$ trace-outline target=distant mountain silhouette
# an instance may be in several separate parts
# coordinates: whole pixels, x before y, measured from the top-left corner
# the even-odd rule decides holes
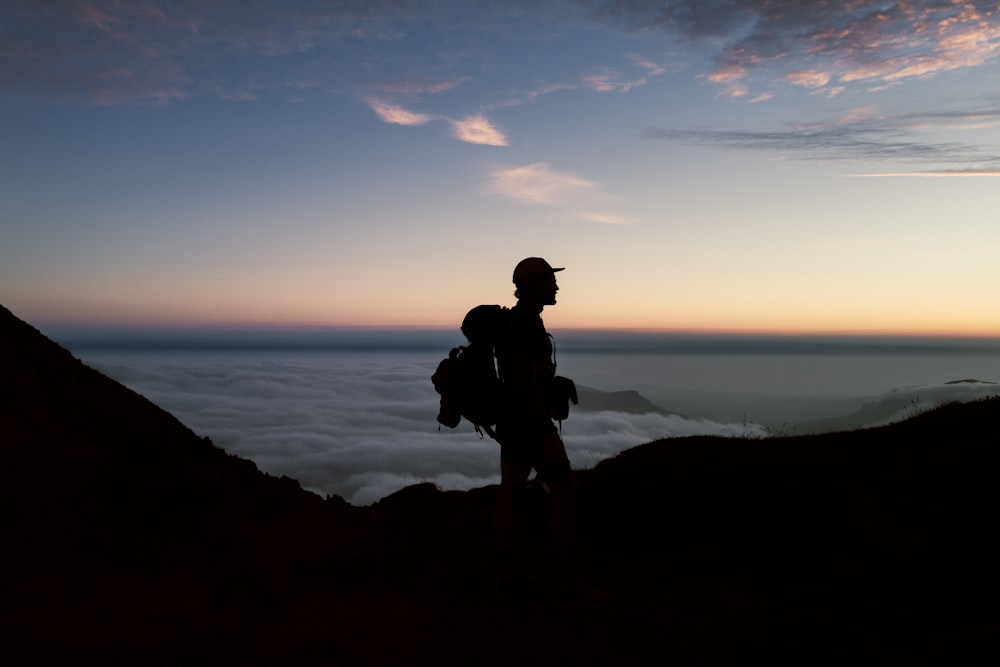
[[[444,492],[428,484],[410,486],[365,509],[303,491],[294,480],[265,476],[251,463],[227,454],[148,401],[83,364],[0,307],[0,441],[2,445],[3,569],[0,639],[9,664],[397,664],[401,663],[716,664],[757,661],[803,664],[961,664],[995,651],[1000,593],[1000,399],[950,405],[883,428],[846,433],[756,440],[701,437],[662,440],[628,450],[579,475],[582,488],[579,567],[589,585],[611,592],[611,603],[597,611],[555,609],[540,595],[498,601],[492,592],[489,521],[494,488]],[[545,498],[539,493],[526,495],[526,546],[518,561],[526,571],[540,570]]]
[[[635,390],[613,391],[604,391],[582,386],[577,386],[579,398],[578,409],[585,411],[611,411],[635,414],[655,413],[668,416],[675,413],[670,412],[658,406]]]
[[[855,430],[861,428],[887,424],[936,407],[937,401],[930,405],[921,402],[920,387],[902,387],[886,393],[874,400],[868,401],[856,410],[847,414],[798,423],[791,428],[793,432],[805,434]],[[1000,387],[994,383],[971,379],[964,379],[943,383],[952,386],[972,386],[997,389],[993,393],[1000,396]]]

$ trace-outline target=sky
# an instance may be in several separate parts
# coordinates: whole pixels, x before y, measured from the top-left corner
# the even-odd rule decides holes
[[[613,0],[452,1],[6,0],[0,7],[0,303],[33,324],[455,327],[476,303],[512,303],[511,269],[524,256],[542,256],[561,268],[559,303],[544,314],[549,329],[608,328],[702,331],[1000,335],[995,289],[1000,282],[1000,1],[979,1]]]

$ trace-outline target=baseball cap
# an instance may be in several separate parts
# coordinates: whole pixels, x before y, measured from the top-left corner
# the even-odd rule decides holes
[[[546,276],[565,269],[563,268],[553,268],[546,260],[536,257],[529,257],[520,261],[515,268],[513,274],[513,282],[517,285],[525,285],[541,277]]]

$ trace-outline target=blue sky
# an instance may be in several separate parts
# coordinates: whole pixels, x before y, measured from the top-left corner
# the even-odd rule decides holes
[[[563,267],[559,305],[545,314],[548,326],[757,331],[1000,334],[1000,312],[991,306],[1000,276],[1000,224],[996,178],[1000,173],[1000,14],[997,2],[599,2],[212,2],[13,2],[0,7],[0,302],[35,323],[454,325],[472,304],[511,302],[510,270],[522,256],[540,255]]]

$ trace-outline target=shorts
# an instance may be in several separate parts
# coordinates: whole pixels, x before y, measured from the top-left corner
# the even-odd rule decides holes
[[[539,468],[543,459],[543,444],[544,436],[535,430],[521,427],[515,423],[502,423],[497,425],[497,439],[501,447],[501,462],[506,462],[529,468]]]

